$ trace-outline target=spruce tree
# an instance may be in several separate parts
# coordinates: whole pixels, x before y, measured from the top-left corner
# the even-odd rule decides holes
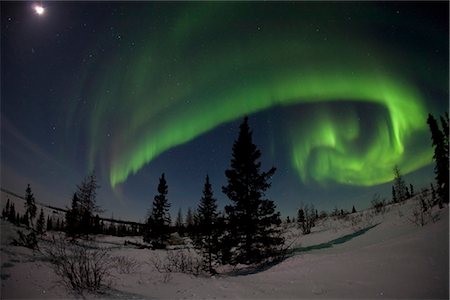
[[[352,214],[357,212],[356,211],[356,210],[354,205],[353,204],[352,210]]]
[[[2,211],[2,217],[3,219],[7,219],[9,214],[10,208],[10,200],[8,197],[7,201],[6,206]]]
[[[36,223],[36,232],[39,234],[43,234],[45,230],[44,225],[45,227],[45,219],[43,209],[41,208],[39,216]]]
[[[402,177],[399,169],[397,165],[396,165],[393,170],[394,174],[394,187],[396,199],[399,203],[407,199],[407,187]]]
[[[305,216],[304,211],[301,207],[298,211],[297,219],[298,225],[299,227],[303,227],[303,223],[305,222]]]
[[[236,250],[233,254],[233,263],[252,263],[259,262],[275,254],[276,250],[283,242],[278,227],[281,222],[279,212],[275,212],[276,207],[273,201],[264,198],[266,191],[270,188],[271,184],[269,181],[274,174],[277,168],[272,168],[267,172],[260,171],[261,165],[259,161],[261,154],[252,140],[252,132],[249,127],[247,117],[245,117],[243,122],[240,126],[239,136],[233,145],[232,151],[231,168],[225,171],[228,183],[222,190],[233,203],[225,207],[228,219],[228,234],[231,238]]]
[[[410,184],[410,196],[413,197],[414,195],[414,189],[412,184]]]
[[[28,218],[28,222],[27,227],[33,227],[33,220],[36,216],[36,212],[37,210],[35,202],[35,199],[31,189],[30,184],[27,185],[27,186],[25,198],[25,210],[26,210],[25,214]]]
[[[10,207],[8,219],[8,221],[12,223],[16,223],[16,216],[15,205],[13,202]]]
[[[53,230],[53,225],[52,218],[50,218],[50,216],[47,217],[46,230],[49,231]]]
[[[219,234],[217,226],[218,217],[216,200],[214,197],[212,187],[209,181],[209,176],[206,176],[203,192],[197,211],[196,219],[197,229],[197,235],[194,241],[195,246],[200,249],[205,262],[204,269],[211,274],[216,273],[213,267],[219,251]]]
[[[79,200],[77,194],[78,193],[74,193],[72,200],[71,208],[67,210],[65,218],[66,220],[66,226],[65,231],[67,236],[74,238],[81,232],[80,227],[80,223],[81,219],[80,217]],[[55,230],[60,230],[60,227],[59,220],[58,218],[57,225],[57,229]]]
[[[157,189],[158,193],[154,198],[152,210],[146,224],[146,231],[144,235],[144,241],[152,244],[153,249],[164,249],[168,240],[170,236],[170,218],[169,211],[170,205],[167,198],[168,191],[168,187],[166,182],[164,172],[159,179],[159,184]]]
[[[446,113],[446,117],[441,117],[441,122],[442,130],[440,129],[438,124],[435,118],[430,114],[428,116],[427,122],[430,128],[432,139],[432,144],[434,148],[434,154],[433,158],[435,162],[435,167],[434,169],[436,176],[435,178],[437,183],[437,191],[439,198],[439,204],[442,208],[442,202],[449,203],[449,150],[448,146],[449,134],[449,120],[448,113]]]
[[[101,211],[96,202],[97,189],[99,188],[96,177],[94,172],[93,172],[85,178],[84,178],[81,184],[77,186],[77,190],[76,194],[78,199],[77,214],[78,219],[79,223],[76,230],[78,232],[87,235],[92,232],[93,227],[92,224],[92,220],[95,212],[99,212]]]

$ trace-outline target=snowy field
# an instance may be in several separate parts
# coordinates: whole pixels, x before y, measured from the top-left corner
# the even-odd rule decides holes
[[[168,252],[160,250],[154,251],[124,245],[125,240],[143,242],[139,237],[128,237],[98,236],[95,242],[96,247],[107,247],[111,249],[111,260],[117,267],[111,271],[110,286],[98,294],[84,293],[84,298],[141,299],[238,299],[245,298],[249,299],[348,298],[361,299],[424,298],[449,298],[449,212],[447,206],[440,210],[435,206],[425,226],[414,225],[413,211],[417,201],[413,199],[405,203],[386,207],[386,212],[377,214],[371,210],[359,212],[340,219],[330,217],[317,223],[311,234],[303,236],[294,224],[285,224],[287,242],[292,251],[288,258],[278,264],[266,269],[222,268],[220,274],[212,277],[198,276],[174,272],[168,273],[157,271],[155,262],[162,261]],[[18,298],[73,298],[82,296],[73,293],[61,284],[46,257],[42,254],[29,249],[10,245],[11,240],[16,234],[16,227],[1,220],[1,299]],[[49,233],[45,239],[50,239]]]

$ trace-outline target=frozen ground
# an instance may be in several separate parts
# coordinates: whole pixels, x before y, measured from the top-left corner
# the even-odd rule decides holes
[[[384,214],[376,214],[371,211],[360,212],[341,219],[329,218],[318,223],[310,235],[303,236],[294,224],[286,225],[286,238],[294,253],[281,263],[265,270],[251,270],[247,272],[225,272],[211,278],[178,273],[164,274],[157,271],[152,263],[157,257],[164,257],[165,252],[123,246],[125,240],[133,240],[141,242],[139,238],[103,236],[97,238],[97,246],[112,247],[113,261],[119,261],[121,257],[133,262],[128,270],[114,270],[110,288],[99,295],[88,294],[83,296],[90,298],[147,299],[167,298],[174,299],[193,298],[197,299],[248,298],[254,299],[325,298],[365,298],[376,299],[407,298],[449,298],[449,216],[448,207],[433,210],[434,221],[430,219],[424,227],[416,226],[411,220],[415,199],[401,205],[389,206]],[[1,298],[70,298],[77,297],[60,284],[45,257],[28,249],[9,245],[11,237],[15,235],[15,227],[6,222],[1,221]],[[328,242],[347,235],[338,243],[330,246]],[[372,228],[359,235],[348,236],[371,226]]]

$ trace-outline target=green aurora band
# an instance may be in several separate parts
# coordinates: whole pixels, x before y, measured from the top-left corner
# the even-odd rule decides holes
[[[169,27],[160,28],[161,21],[154,12],[143,10],[134,18],[148,20],[153,26],[143,26],[139,47],[129,48],[107,54],[96,53],[97,59],[85,73],[80,89],[96,100],[90,119],[90,167],[99,159],[105,160],[112,188],[123,182],[165,151],[188,142],[220,125],[275,106],[310,105],[317,103],[338,104],[342,102],[367,103],[387,113],[374,118],[369,142],[362,150],[354,145],[366,134],[361,132],[364,123],[353,110],[349,110],[344,117],[336,117],[331,110],[324,110],[305,120],[299,120],[299,126],[286,131],[291,144],[290,159],[301,180],[321,183],[332,182],[354,185],[371,186],[392,180],[392,167],[397,164],[405,174],[431,163],[432,154],[428,142],[426,116],[430,108],[415,81],[421,70],[419,55],[376,37],[367,38],[366,33],[373,27],[383,28],[383,22],[372,17],[373,8],[354,15],[358,26],[344,22],[329,21],[330,15],[337,14],[335,4],[329,14],[318,13],[320,5],[286,14],[281,25],[276,13],[267,15],[259,27],[253,24],[258,15],[267,11],[264,5],[236,4],[231,5],[201,3],[181,5],[168,18]],[[130,45],[134,30],[124,23],[122,43]],[[236,12],[225,25],[223,14]],[[421,36],[429,35],[425,28]],[[419,78],[426,83],[432,79]]]

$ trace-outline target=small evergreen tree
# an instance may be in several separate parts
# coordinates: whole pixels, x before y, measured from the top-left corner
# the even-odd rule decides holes
[[[395,195],[398,202],[401,202],[407,199],[407,187],[402,177],[399,169],[397,165],[396,165],[393,170],[394,174],[394,185]]]
[[[218,255],[219,249],[219,234],[217,225],[218,217],[216,200],[214,197],[212,187],[209,181],[209,176],[206,176],[203,192],[197,211],[196,219],[197,229],[197,236],[194,240],[195,246],[200,249],[205,262],[204,269],[211,274],[216,273],[213,267]]]
[[[271,186],[270,179],[277,169],[273,167],[267,172],[260,172],[261,165],[259,161],[261,154],[252,140],[252,133],[248,124],[247,116],[240,126],[239,136],[233,145],[231,164],[231,168],[225,171],[228,183],[221,189],[233,203],[225,207],[228,220],[228,229],[227,233],[231,243],[237,248],[233,252],[232,263],[256,263],[275,255],[284,241],[278,228],[281,222],[280,213],[275,211],[276,207],[273,201],[264,198],[266,192]]]
[[[9,215],[10,207],[10,200],[8,197],[7,201],[6,206],[2,211],[2,217],[3,219],[7,219]]]
[[[170,205],[167,198],[168,191],[168,187],[163,173],[159,181],[158,190],[158,194],[154,198],[153,204],[152,211],[147,221],[146,226],[146,231],[144,235],[144,241],[152,244],[153,248],[157,249],[161,249],[165,248],[170,236],[170,221],[171,223],[169,212]]]
[[[352,214],[357,212],[356,211],[356,210],[354,205],[353,204],[352,210]]]
[[[392,186],[392,203],[396,203],[398,202],[397,200],[395,188],[396,187]]]
[[[305,220],[305,216],[303,208],[300,208],[298,211],[297,221],[299,226],[299,227],[303,227]]]
[[[80,229],[80,217],[79,200],[77,194],[78,193],[74,193],[72,200],[71,208],[67,210],[65,218],[66,218],[66,226],[65,231],[68,237],[75,238],[77,234],[79,234],[81,230]],[[57,230],[61,230],[60,229],[59,218],[57,221]]]
[[[25,207],[26,211],[25,213],[27,217],[28,221],[26,225],[29,229],[30,226],[33,227],[33,220],[36,216],[36,212],[37,208],[36,209],[35,199],[31,189],[30,184],[27,185],[27,186],[25,198]]]
[[[428,116],[427,122],[430,128],[431,133],[432,137],[432,144],[434,148],[434,154],[433,158],[435,161],[435,167],[434,169],[436,176],[435,178],[437,183],[437,193],[439,196],[439,206],[442,207],[442,202],[449,203],[449,141],[449,117],[447,112],[445,118],[441,117],[441,122],[442,130],[440,129],[438,124],[435,118],[430,114]]]
[[[46,230],[49,231],[53,230],[53,225],[52,218],[49,216],[47,217]]]
[[[45,227],[45,219],[43,209],[41,208],[39,216],[36,223],[36,230],[38,234],[43,234],[45,230],[44,225]]]

